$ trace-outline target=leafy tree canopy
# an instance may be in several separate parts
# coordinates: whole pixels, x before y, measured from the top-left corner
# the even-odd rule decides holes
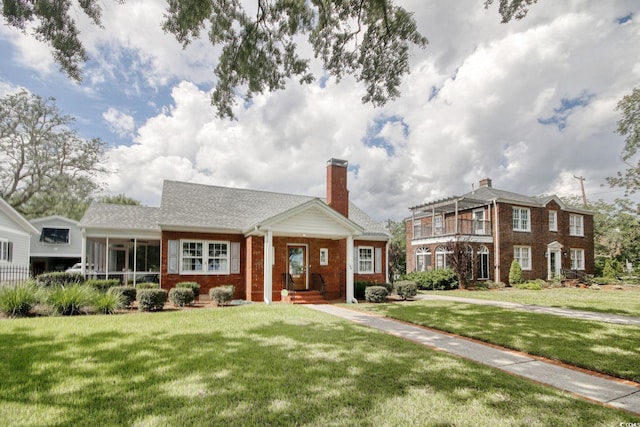
[[[255,0],[256,7],[249,12],[240,0],[168,0],[163,29],[173,34],[185,47],[208,26],[211,44],[222,46],[222,51],[214,72],[217,82],[211,101],[220,117],[233,117],[232,109],[236,101],[236,90],[243,88],[245,101],[251,99],[254,94],[283,89],[289,79],[295,77],[302,83],[310,83],[315,79],[309,70],[310,58],[300,56],[297,41],[302,36],[307,38],[316,58],[320,58],[326,71],[339,80],[346,74],[352,75],[366,86],[366,93],[361,100],[380,106],[400,95],[399,88],[402,77],[409,72],[409,49],[412,44],[423,49],[427,44],[427,39],[417,31],[417,26],[411,14],[392,0]],[[71,79],[82,80],[82,65],[88,57],[79,36],[79,31],[72,17],[79,12],[70,8],[72,2],[67,0],[1,0],[6,24],[25,30],[30,22],[36,23],[33,36],[50,44],[55,59]],[[499,10],[503,22],[523,18],[534,0],[499,0]],[[101,25],[101,3],[97,0],[79,0],[80,8],[97,25]],[[484,6],[488,8],[495,0],[485,0]]]
[[[71,117],[62,114],[55,104],[55,98],[44,99],[25,91],[0,97],[0,195],[25,217],[32,218],[57,214],[76,219],[80,218],[86,208],[90,196],[99,186],[92,181],[95,175],[105,171],[99,163],[104,149],[104,142],[99,139],[83,139],[71,126],[75,120]]]
[[[617,105],[616,110],[620,112],[622,116],[617,123],[617,131],[620,135],[625,137],[625,145],[622,152],[621,157],[623,161],[627,166],[626,170],[618,172],[616,177],[611,177],[607,178],[608,183],[612,186],[627,188],[625,195],[633,194],[640,189],[640,158],[635,165],[632,159],[636,156],[640,147],[640,88],[634,88],[631,94],[624,96]]]
[[[125,194],[119,194],[115,195],[109,195],[98,197],[97,200],[98,202],[108,204],[131,205],[138,205],[142,204],[139,201],[126,196]]]

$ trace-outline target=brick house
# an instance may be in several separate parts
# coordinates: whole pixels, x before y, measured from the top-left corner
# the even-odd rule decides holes
[[[377,223],[350,201],[347,186],[347,161],[332,158],[327,165],[327,200],[315,197],[169,181],[164,182],[160,207],[109,205],[93,203],[79,223],[83,233],[83,262],[92,269],[88,273],[135,283],[155,275],[164,289],[171,289],[177,282],[194,281],[200,283],[202,295],[217,286],[234,285],[236,290],[235,298],[269,302],[281,299],[281,291],[286,288],[297,293],[320,289],[327,300],[340,299],[353,302],[354,281],[363,280],[384,283],[387,277],[387,253],[390,236],[381,224]]]
[[[568,270],[590,274],[594,273],[594,229],[593,214],[589,211],[567,206],[556,196],[531,197],[494,188],[489,178],[480,181],[479,188],[461,196],[455,196],[411,207],[411,217],[406,218],[407,272],[446,268],[448,262],[446,245],[456,239],[467,244],[473,260],[473,280],[492,280],[507,283],[512,260],[517,259],[522,267],[524,280],[539,279],[549,280],[563,274],[570,274]]]

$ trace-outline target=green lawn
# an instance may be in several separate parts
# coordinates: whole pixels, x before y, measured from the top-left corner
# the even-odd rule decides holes
[[[481,291],[425,291],[421,293],[470,298],[493,300],[554,307],[559,307],[634,316],[640,316],[640,287],[633,287],[638,290],[617,291],[613,290],[599,290],[568,288],[550,288],[539,291],[524,290],[509,288],[501,290]]]
[[[196,425],[252,426],[273,425],[344,426],[465,425],[484,426],[619,425],[624,422],[640,422],[640,418],[578,399],[555,390],[406,341],[304,307],[276,304],[268,306],[260,304],[235,307],[121,315],[0,320],[0,425],[58,426],[127,425],[141,426]]]
[[[412,323],[478,339],[487,342],[560,361],[577,366],[635,381],[640,381],[640,365],[637,358],[640,353],[640,327],[581,320],[545,314],[440,300],[422,300],[420,301],[385,304],[358,304],[358,308],[367,310]]]

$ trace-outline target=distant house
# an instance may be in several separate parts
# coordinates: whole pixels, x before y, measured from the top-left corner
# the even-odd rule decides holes
[[[363,280],[379,283],[387,282],[387,246],[390,236],[383,227],[349,201],[347,185],[347,161],[332,158],[327,165],[327,200],[315,197],[169,181],[164,182],[160,207],[122,206],[93,203],[79,223],[84,235],[83,263],[90,264],[97,274],[136,282],[146,275],[157,274],[162,288],[169,289],[179,282],[196,280],[201,286],[201,293],[206,294],[210,288],[226,285],[235,285],[236,298],[269,302],[280,299],[283,288],[297,293],[315,290],[321,291],[325,299],[344,299],[349,302],[353,301],[354,281]]]
[[[63,271],[76,263],[80,262],[82,247],[82,235],[77,221],[61,216],[50,216],[31,220],[30,222],[39,232],[31,236],[31,249],[30,260],[33,273],[38,274],[43,272],[58,271]]]
[[[556,196],[532,197],[493,188],[491,180],[487,178],[480,181],[478,189],[461,196],[455,196],[411,207],[411,217],[406,219],[407,253],[407,271],[423,271],[448,267],[447,244],[455,239],[466,243],[473,258],[473,280],[492,280],[508,283],[510,265],[514,259],[519,261],[525,279],[551,279],[564,274],[579,273],[594,274],[594,225],[592,212],[566,205]]]
[[[29,265],[30,239],[32,235],[38,234],[38,230],[11,206],[4,200],[0,198],[0,282],[13,281],[25,279],[29,276]]]

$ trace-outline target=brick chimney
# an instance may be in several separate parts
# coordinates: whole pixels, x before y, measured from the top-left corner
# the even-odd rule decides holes
[[[327,170],[326,197],[328,205],[341,214],[348,218],[349,212],[349,198],[347,186],[347,171],[348,161],[332,158],[327,163]]]
[[[479,186],[482,187],[487,187],[492,188],[492,180],[489,178],[484,178],[479,181]]]

